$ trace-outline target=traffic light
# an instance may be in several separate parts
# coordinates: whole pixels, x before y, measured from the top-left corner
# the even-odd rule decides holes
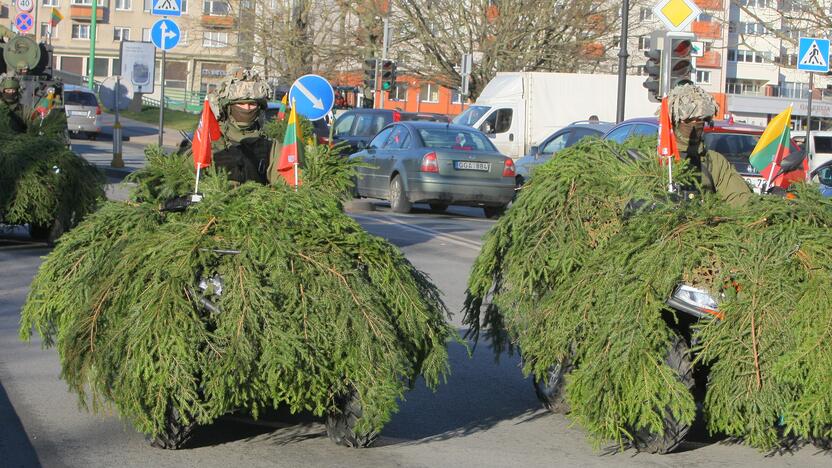
[[[382,63],[381,78],[381,89],[384,91],[391,91],[395,86],[397,71],[397,65],[395,62],[388,60],[384,60]]]
[[[376,58],[371,58],[369,59],[365,59],[363,65],[364,78],[363,83],[366,88],[371,89],[375,89],[376,69]]]
[[[653,48],[655,49],[643,52],[648,59],[644,67],[648,77],[644,82],[643,85],[648,91],[648,97],[651,102],[660,102],[662,93],[661,88],[661,58],[662,50]]]
[[[668,34],[667,50],[670,55],[667,63],[669,67],[668,76],[668,91],[681,84],[692,84],[691,75],[693,70],[691,53],[692,51],[692,40],[688,37],[678,37]]]

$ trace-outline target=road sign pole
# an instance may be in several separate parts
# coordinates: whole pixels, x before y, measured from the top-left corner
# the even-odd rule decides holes
[[[94,90],[95,54],[97,19],[98,0],[92,0],[92,4],[90,30],[89,37],[90,35],[90,48],[88,72],[89,73],[88,80],[88,89]]]
[[[811,135],[812,125],[811,121],[812,117],[813,87],[814,81],[814,72],[809,72],[809,94],[808,98],[807,119],[806,147],[811,151],[812,145]],[[808,154],[809,158],[811,159],[812,155]]]
[[[160,74],[161,85],[160,98],[159,121],[159,133],[158,144],[161,148],[163,145],[164,123],[165,93],[165,83],[166,47],[166,34],[167,30],[163,26],[161,36],[162,54]]]
[[[624,119],[625,111],[626,77],[627,60],[629,55],[627,50],[628,34],[628,20],[629,0],[623,0],[622,9],[622,17],[621,34],[619,48],[618,92],[617,99],[616,123],[621,123]]]
[[[116,75],[116,79],[115,96],[114,100],[115,106],[113,132],[113,157],[111,163],[111,167],[118,168],[124,168],[124,163],[122,155],[122,130],[119,117],[120,80],[120,75]]]

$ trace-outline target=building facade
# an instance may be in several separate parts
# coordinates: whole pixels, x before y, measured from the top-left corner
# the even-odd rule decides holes
[[[179,45],[167,53],[164,79],[168,96],[206,91],[224,78],[233,64],[240,62],[235,25],[239,15],[233,13],[230,4],[222,0],[205,0],[201,2],[182,0],[182,16],[174,19],[181,28],[181,39]],[[32,13],[35,17],[38,40],[52,44],[54,49],[53,68],[78,75],[88,76],[91,34],[92,0],[35,0],[35,7]],[[120,42],[125,41],[150,41],[151,26],[162,17],[151,15],[151,0],[99,0],[96,20],[94,77],[97,82],[120,73]],[[15,5],[6,4],[0,10],[9,20],[11,26],[18,11]],[[64,18],[54,29],[49,26],[49,18],[53,7],[58,9]],[[161,52],[157,52],[155,96],[159,93],[161,78],[160,66]]]

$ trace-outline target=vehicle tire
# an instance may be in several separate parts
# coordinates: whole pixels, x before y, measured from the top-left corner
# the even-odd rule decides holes
[[[407,198],[400,175],[395,175],[390,183],[390,202],[392,211],[399,213],[409,213],[411,210],[411,203]]]
[[[449,205],[445,203],[429,203],[429,204],[431,211],[436,212],[445,212],[447,209]]]
[[[573,368],[572,359],[566,358],[548,369],[543,379],[533,378],[533,384],[537,397],[541,402],[545,408],[554,413],[565,414],[569,412],[570,408],[564,397],[565,377]]]
[[[196,425],[195,422],[184,423],[177,409],[171,406],[167,412],[165,426],[164,430],[151,439],[151,446],[162,449],[173,450],[177,450],[181,448],[190,440],[193,430]]]
[[[49,245],[53,245],[58,238],[63,234],[65,230],[62,222],[58,218],[49,225],[29,224],[29,232],[30,236],[33,240],[46,242]]]
[[[505,213],[506,207],[504,206],[500,206],[496,207],[492,206],[483,207],[484,216],[489,219],[492,219],[500,216]]]
[[[637,450],[650,453],[666,454],[671,452],[682,443],[691,426],[678,421],[669,410],[666,410],[664,420],[665,433],[661,436],[643,429],[635,432],[634,444]],[[695,384],[692,366],[688,346],[683,338],[676,336],[672,342],[668,350],[665,362],[676,372],[679,379],[692,393]]]
[[[374,443],[378,436],[378,432],[362,433],[358,433],[355,429],[363,414],[361,404],[355,392],[352,391],[345,395],[336,396],[335,403],[337,410],[331,412],[327,415],[326,422],[326,428],[329,438],[336,444],[352,448],[364,448],[369,446]]]
[[[88,140],[92,141],[96,141],[98,136],[97,133],[91,132],[87,132],[87,134],[86,135]]]

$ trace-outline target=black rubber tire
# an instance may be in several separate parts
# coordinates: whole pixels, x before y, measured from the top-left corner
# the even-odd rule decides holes
[[[172,407],[167,410],[165,430],[150,439],[150,445],[156,448],[171,450],[177,450],[183,447],[190,439],[196,424],[192,421],[187,424],[183,422],[177,409]]]
[[[505,206],[500,206],[496,207],[492,206],[483,207],[484,216],[489,219],[496,218],[500,216],[505,212],[506,208]]]
[[[565,414],[569,412],[570,408],[564,397],[565,377],[573,368],[571,359],[566,358],[557,364],[550,367],[547,371],[545,378],[541,380],[534,378],[532,382],[536,393],[537,397],[546,409],[554,413]]]
[[[49,245],[54,245],[55,241],[64,233],[64,227],[62,222],[58,218],[48,225],[29,224],[29,233],[32,240],[41,241],[45,242]]]
[[[408,200],[400,175],[396,174],[390,182],[390,202],[392,211],[399,213],[408,213],[411,211],[412,203]]]
[[[445,212],[447,209],[449,205],[445,203],[429,203],[429,204],[431,211],[436,212]]]
[[[98,137],[98,134],[94,132],[87,132],[86,135],[87,139],[91,141],[96,141]]]
[[[336,410],[329,413],[326,419],[326,428],[329,438],[334,442],[339,445],[352,448],[364,448],[368,447],[374,443],[378,436],[378,432],[362,433],[357,433],[355,428],[363,414],[361,404],[354,391],[344,395],[335,397]]]
[[[634,444],[637,450],[657,454],[666,454],[671,452],[681,444],[692,426],[682,423],[675,418],[670,411],[666,410],[664,420],[665,431],[662,437],[643,429],[635,432]],[[685,384],[689,391],[693,392],[695,384],[693,368],[690,358],[689,347],[683,338],[677,336],[669,347],[665,362],[676,372],[679,379]]]

